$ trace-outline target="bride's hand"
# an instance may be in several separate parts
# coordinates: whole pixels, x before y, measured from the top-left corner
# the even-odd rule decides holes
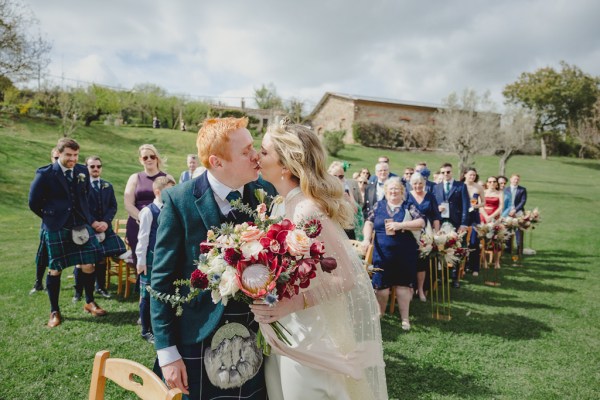
[[[292,299],[285,298],[279,301],[272,306],[263,303],[262,301],[256,300],[250,307],[255,316],[255,321],[259,323],[272,323],[292,313],[300,310],[304,308],[304,303],[303,296],[301,293],[290,298]]]

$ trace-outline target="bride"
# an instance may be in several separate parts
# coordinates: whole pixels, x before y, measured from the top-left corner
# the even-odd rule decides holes
[[[270,126],[262,141],[260,161],[263,178],[271,182],[285,199],[285,217],[296,223],[308,219],[319,218],[323,228],[318,239],[325,244],[326,255],[337,259],[337,268],[327,274],[317,267],[317,275],[306,289],[290,299],[284,299],[272,306],[256,303],[251,306],[261,330],[274,351],[265,364],[266,383],[270,400],[317,399],[387,399],[378,305],[370,281],[362,263],[356,255],[343,229],[353,222],[353,214],[343,197],[344,189],[338,180],[326,172],[326,155],[320,140],[310,129],[300,125],[292,125],[285,119],[279,124]],[[291,346],[279,340],[269,324],[278,320],[291,334]]]

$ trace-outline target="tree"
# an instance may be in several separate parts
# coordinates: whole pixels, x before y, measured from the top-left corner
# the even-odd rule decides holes
[[[599,89],[600,79],[584,73],[577,67],[561,61],[561,70],[557,71],[550,67],[541,68],[532,73],[526,72],[522,74],[517,81],[506,86],[503,93],[509,103],[518,104],[533,111],[536,115],[535,132],[540,139],[542,154],[542,158],[547,159],[547,144],[554,146],[558,140],[570,134],[569,127],[575,127],[581,121],[590,116],[595,102],[599,96]]]
[[[14,81],[21,81],[39,77],[40,71],[48,65],[49,61],[48,54],[51,48],[50,44],[44,40],[39,32],[32,35],[33,30],[39,26],[39,22],[27,8],[17,0],[0,0],[0,76],[7,77]]]
[[[444,108],[437,110],[435,118],[439,133],[439,140],[442,147],[456,154],[459,159],[459,171],[463,171],[467,167],[473,165],[472,156],[487,150],[499,130],[500,122],[499,114],[495,110],[496,106],[490,98],[490,93],[486,92],[483,96],[478,95],[474,90],[466,89],[460,98],[454,91],[443,102]]]
[[[262,85],[260,89],[255,89],[255,100],[259,109],[283,109],[283,102],[281,98],[277,94],[275,86],[271,82],[268,86]]]
[[[508,105],[501,119],[501,126],[492,143],[495,149],[496,155],[500,156],[499,165],[499,175],[506,175],[506,166],[509,160],[514,154],[518,150],[524,147],[528,140],[532,138],[535,122],[535,115],[528,110],[514,105]]]
[[[586,153],[590,153],[593,157],[597,157],[600,153],[600,97],[596,102],[592,111],[592,115],[582,121],[578,122],[576,126],[572,130],[574,138],[580,143],[579,155],[580,158],[585,158]]]
[[[288,103],[288,104],[285,108],[286,112],[292,121],[294,123],[298,123],[302,122],[303,118],[303,114],[304,102],[296,98],[292,98]]]

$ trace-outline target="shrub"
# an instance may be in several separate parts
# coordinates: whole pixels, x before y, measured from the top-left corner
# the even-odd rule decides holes
[[[323,137],[323,142],[327,152],[332,156],[336,156],[345,146],[343,139],[345,135],[345,131],[325,131]]]

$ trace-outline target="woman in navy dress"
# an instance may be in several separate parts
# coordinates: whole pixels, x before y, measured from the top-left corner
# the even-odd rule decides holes
[[[405,190],[399,178],[394,177],[387,180],[384,185],[385,198],[376,203],[365,222],[364,233],[364,245],[368,245],[374,232],[373,266],[381,270],[373,273],[372,282],[380,308],[381,316],[384,315],[390,293],[390,288],[395,287],[395,291],[402,322],[402,329],[410,330],[409,315],[409,308],[416,276],[416,264],[418,256],[418,244],[411,230],[420,231],[425,225],[425,221],[416,208],[403,201],[405,197]],[[407,213],[411,214],[411,220],[404,221]]]
[[[420,173],[416,172],[411,176],[410,183],[412,188],[407,197],[407,205],[414,205],[417,209],[426,219],[431,225],[433,230],[437,232],[440,228],[441,220],[441,216],[438,208],[438,204],[432,192],[425,192],[426,180]],[[426,301],[425,289],[426,277],[429,266],[429,259],[419,257],[417,260],[417,290],[419,297],[422,302]]]

